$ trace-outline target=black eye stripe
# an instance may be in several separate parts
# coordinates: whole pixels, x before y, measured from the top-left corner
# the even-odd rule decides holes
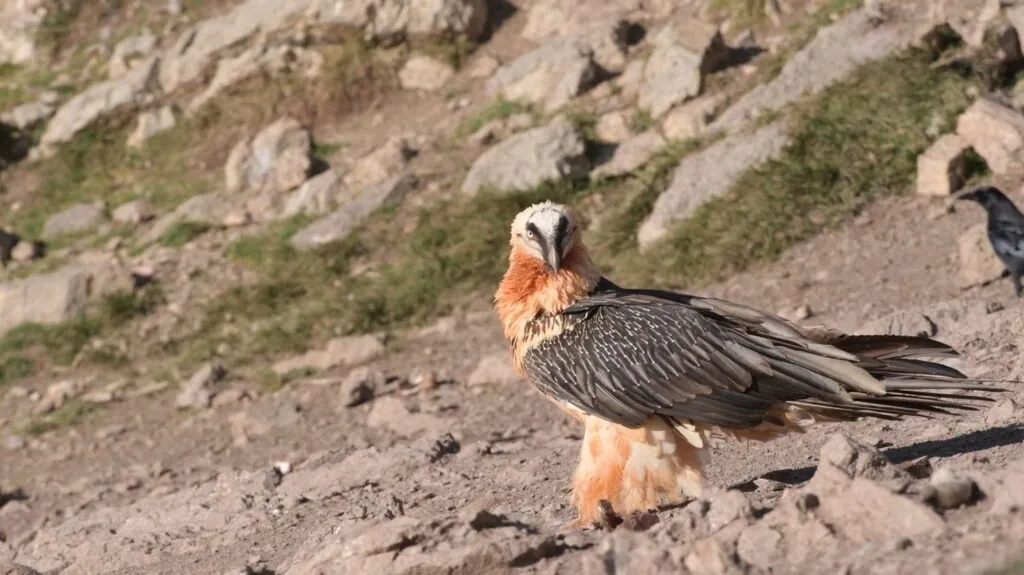
[[[547,241],[545,237],[541,234],[536,226],[532,223],[527,223],[527,230],[533,234],[533,238],[539,246],[543,252],[547,250]]]
[[[568,219],[564,217],[560,217],[557,224],[554,238],[556,245],[561,246],[564,244],[565,239],[565,235],[567,231],[568,223]]]

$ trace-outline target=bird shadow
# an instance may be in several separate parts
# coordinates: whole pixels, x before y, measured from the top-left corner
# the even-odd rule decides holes
[[[1024,426],[1017,424],[1004,426],[975,431],[950,438],[924,441],[905,446],[882,450],[882,454],[893,464],[901,464],[924,456],[946,458],[1024,442]],[[810,480],[816,471],[817,465],[799,468],[775,470],[764,474],[759,477],[787,485],[798,485]],[[758,489],[753,479],[730,487],[743,492],[751,492]]]

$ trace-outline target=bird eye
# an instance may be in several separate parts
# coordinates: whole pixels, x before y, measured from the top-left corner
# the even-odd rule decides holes
[[[534,235],[533,231],[528,230],[527,233],[527,237],[532,239],[534,236]]]

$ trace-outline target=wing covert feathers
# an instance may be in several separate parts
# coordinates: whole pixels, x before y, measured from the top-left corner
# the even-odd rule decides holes
[[[969,379],[957,370],[921,357],[956,357],[954,349],[930,338],[884,335],[854,336],[828,329],[799,327],[781,318],[735,303],[652,290],[625,290],[613,287],[580,300],[559,314],[543,317],[525,340],[517,342],[520,367],[545,394],[614,423],[635,428],[651,415],[731,429],[754,428],[787,404],[821,418],[841,420],[868,417],[890,419],[976,409],[975,402],[992,400],[969,392],[1003,390]]]

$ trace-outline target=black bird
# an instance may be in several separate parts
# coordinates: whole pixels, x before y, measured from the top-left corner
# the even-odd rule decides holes
[[[0,227],[0,268],[5,268],[11,258],[11,252],[20,239],[18,235],[7,231]]]
[[[986,210],[988,219],[987,226],[987,235],[996,254],[1003,263],[1012,280],[1015,293],[1018,298],[1024,296],[1024,289],[1022,289],[1021,278],[1024,273],[1024,216],[1009,198],[998,189],[992,186],[982,186],[961,195],[957,199],[977,202]]]

